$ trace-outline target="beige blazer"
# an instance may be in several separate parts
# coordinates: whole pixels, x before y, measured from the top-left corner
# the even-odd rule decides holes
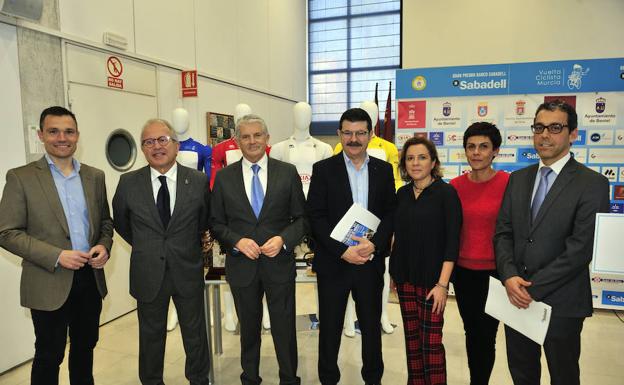
[[[73,279],[73,271],[56,265],[61,250],[72,249],[67,221],[46,158],[42,159],[8,171],[6,178],[6,183],[0,204],[0,246],[23,259],[20,292],[22,306],[33,309],[49,311],[59,309],[66,300],[70,292]],[[91,246],[101,244],[110,251],[112,244],[113,226],[107,199],[104,173],[100,170],[81,163],[80,174],[87,205],[90,226],[89,241]],[[102,298],[107,294],[104,269],[93,269],[97,286]]]

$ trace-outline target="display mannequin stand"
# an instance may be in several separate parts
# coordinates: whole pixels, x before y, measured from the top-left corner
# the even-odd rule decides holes
[[[180,107],[173,110],[171,124],[180,144],[177,160],[182,165],[202,171],[206,173],[210,178],[210,166],[212,149],[208,146],[202,144],[196,141],[190,136],[189,129],[190,125],[189,114],[186,109]],[[171,300],[168,315],[167,324],[167,330],[171,331],[175,329],[178,323],[178,317],[173,301]]]

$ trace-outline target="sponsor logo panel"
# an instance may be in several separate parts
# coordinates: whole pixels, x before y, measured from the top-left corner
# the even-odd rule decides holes
[[[532,163],[539,162],[539,156],[536,150],[533,148],[523,147],[525,148],[519,148],[517,154],[518,162],[525,163]]]
[[[463,105],[465,104],[452,100],[442,99],[429,102],[429,111],[428,113],[431,118],[431,128],[436,129],[460,129],[462,125],[462,121],[461,117],[463,112]]]
[[[450,146],[459,145],[463,146],[463,131],[450,131],[445,134],[445,136],[444,140],[447,146]]]
[[[617,122],[615,97],[606,97],[606,95],[597,95],[587,95],[579,96],[579,123],[585,126],[596,126],[615,125]]]
[[[589,130],[587,144],[595,146],[610,146],[614,144],[613,130]]]
[[[590,148],[589,151],[588,163],[595,164],[614,164],[620,163],[624,164],[624,149],[618,148],[612,148],[608,149],[604,148]]]
[[[459,149],[453,148],[454,149],[449,149],[449,159],[448,161],[452,163],[463,163],[467,162],[465,154],[465,152],[463,148]]]
[[[437,146],[443,146],[444,144],[444,133],[442,132],[430,132],[429,134],[429,138],[431,142]]]
[[[606,167],[602,167],[601,173],[611,182],[616,182],[618,178],[618,167],[610,166],[604,166]]]
[[[506,145],[514,145],[527,146],[533,144],[533,135],[531,131],[527,129],[518,129],[514,130],[507,130],[504,137]]]
[[[426,122],[426,100],[417,100],[413,101],[398,101],[398,129],[406,129],[425,128]]]
[[[588,152],[587,148],[572,148],[571,152],[574,159],[581,163],[586,163],[587,159],[587,152]]]
[[[444,163],[448,162],[448,149],[443,148],[439,148],[437,149],[438,153],[438,156],[441,164],[446,164]]]
[[[498,155],[494,158],[493,162],[496,163],[516,163],[517,159],[517,149],[515,148],[501,148],[499,151]]]
[[[610,208],[610,213],[613,213],[620,214],[624,213],[624,204],[620,203],[611,203]]]
[[[621,306],[624,307],[624,292],[616,291],[611,291],[603,290],[602,295],[602,304],[607,305],[617,306]]]
[[[624,145],[624,130],[616,130],[615,133],[615,145]]]
[[[460,166],[458,165],[447,165],[442,165],[441,169],[443,176],[444,179],[450,180],[455,178],[460,175]]]

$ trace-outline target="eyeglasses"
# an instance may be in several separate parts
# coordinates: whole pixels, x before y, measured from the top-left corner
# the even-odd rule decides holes
[[[532,132],[536,134],[540,134],[544,132],[545,129],[547,129],[549,133],[553,134],[557,134],[561,132],[562,132],[563,128],[568,126],[567,124],[553,123],[549,125],[545,125],[540,123],[536,123],[536,124],[531,125]]]
[[[354,136],[355,135],[357,139],[362,139],[368,136],[370,132],[366,131],[355,131],[357,132],[339,130],[341,135],[342,136],[346,138],[350,138]]]
[[[155,146],[156,142],[158,142],[162,147],[166,146],[170,142],[175,142],[175,139],[174,139],[169,136],[161,136],[157,138],[148,138],[143,140],[141,145],[147,148],[151,148]]]

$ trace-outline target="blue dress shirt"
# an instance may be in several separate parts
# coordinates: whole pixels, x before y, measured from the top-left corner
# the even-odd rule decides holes
[[[88,252],[90,248],[88,237],[90,229],[87,205],[81,179],[79,174],[80,168],[80,164],[76,159],[72,159],[74,169],[69,176],[65,176],[56,166],[49,156],[45,154],[63,209],[68,226],[73,250]]]

